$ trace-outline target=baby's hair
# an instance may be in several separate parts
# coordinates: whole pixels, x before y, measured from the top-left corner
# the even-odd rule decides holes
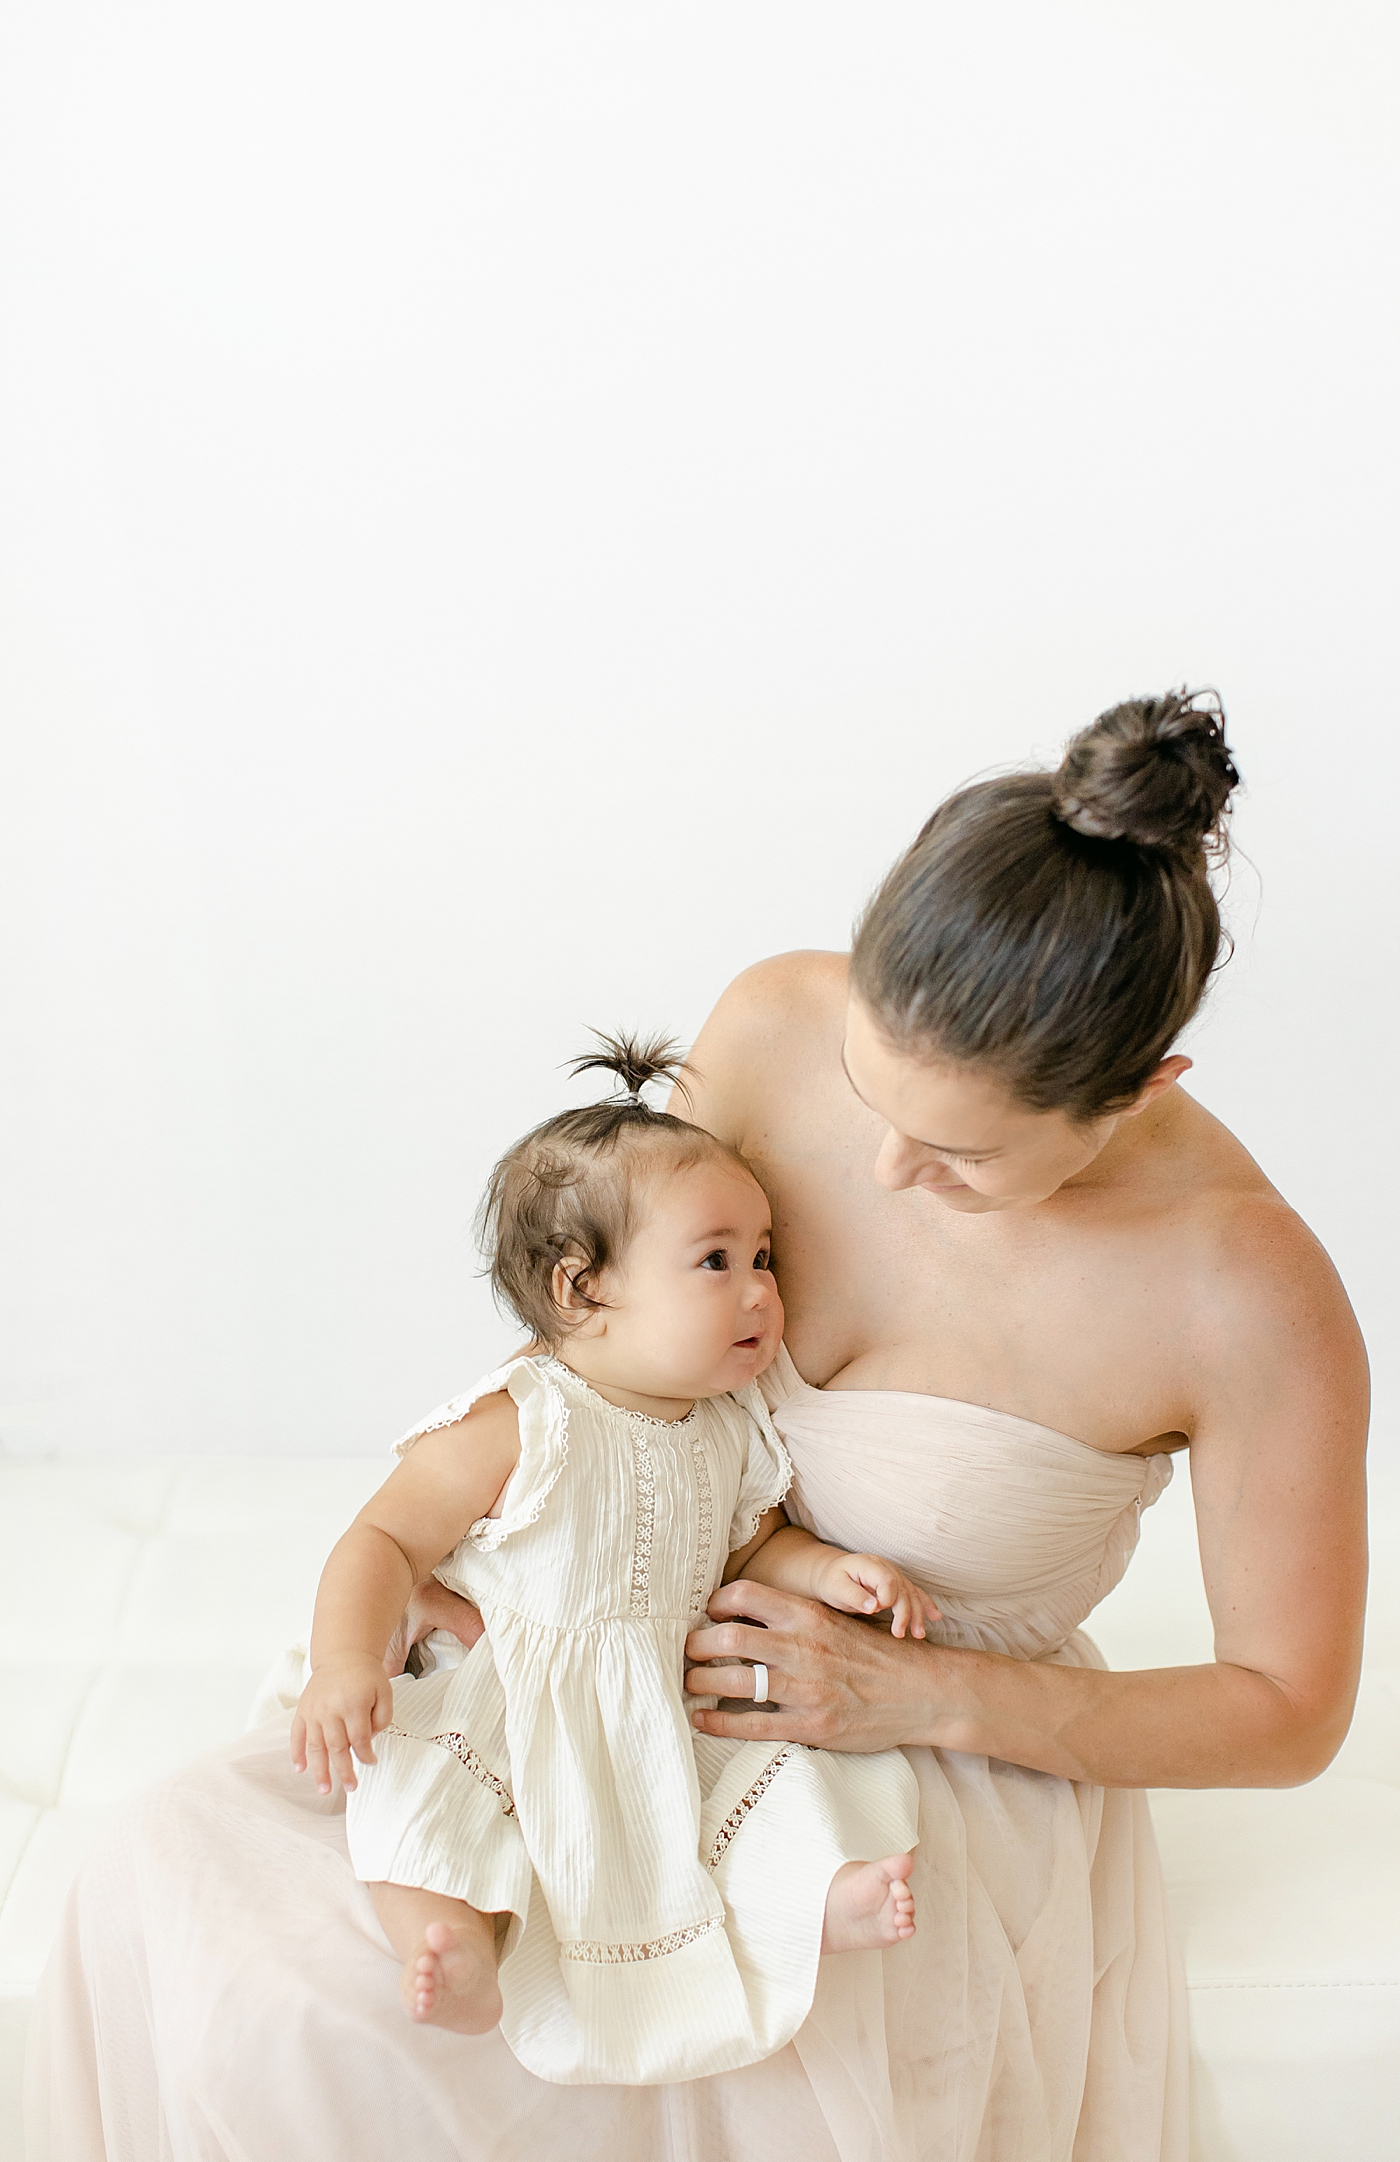
[[[636,1226],[636,1198],[640,1179],[664,1157],[667,1169],[685,1169],[712,1153],[740,1162],[738,1155],[701,1127],[647,1105],[641,1092],[651,1081],[670,1081],[685,1095],[685,1075],[697,1077],[674,1041],[662,1036],[605,1035],[593,1030],[599,1049],[570,1062],[574,1076],[597,1069],[616,1074],[626,1093],[553,1116],[530,1130],[504,1154],[492,1172],[478,1215],[478,1237],[496,1300],[539,1342],[556,1349],[575,1325],[554,1299],[555,1268],[564,1266],[583,1307],[596,1309],[604,1305],[594,1289],[601,1271],[620,1260]]]

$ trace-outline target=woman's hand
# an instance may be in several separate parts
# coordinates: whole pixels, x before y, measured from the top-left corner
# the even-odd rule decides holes
[[[354,1757],[374,1764],[373,1735],[389,1724],[393,1714],[393,1692],[382,1663],[366,1652],[352,1651],[330,1655],[315,1669],[300,1698],[291,1731],[292,1758],[296,1771],[312,1770],[320,1794],[331,1793],[331,1772],[338,1774],[347,1792],[355,1789]]]
[[[437,1630],[449,1632],[470,1649],[483,1633],[484,1626],[478,1607],[429,1576],[416,1585],[384,1656],[385,1673],[394,1676],[404,1673],[409,1650]]]
[[[810,1588],[823,1603],[842,1612],[871,1616],[888,1611],[891,1615],[891,1634],[898,1639],[908,1634],[921,1640],[926,1634],[926,1625],[941,1618],[934,1600],[890,1561],[876,1555],[838,1551],[822,1557],[813,1570]]]
[[[786,1740],[864,1754],[928,1739],[951,1692],[943,1686],[960,1655],[926,1643],[896,1642],[888,1633],[812,1599],[742,1579],[719,1589],[708,1604],[714,1627],[696,1629],[686,1641],[688,1693],[698,1696],[751,1697],[754,1685],[750,1662],[763,1662],[769,1669],[768,1699],[781,1707],[770,1713],[696,1710],[691,1719],[700,1732],[742,1739]]]

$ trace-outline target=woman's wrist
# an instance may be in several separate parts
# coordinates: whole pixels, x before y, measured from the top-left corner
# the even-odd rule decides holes
[[[911,1638],[890,1646],[892,1652],[905,1658],[912,1671],[913,1685],[909,1733],[903,1738],[906,1746],[925,1746],[966,1754],[989,1754],[985,1743],[986,1715],[977,1689],[982,1667],[991,1655]]]

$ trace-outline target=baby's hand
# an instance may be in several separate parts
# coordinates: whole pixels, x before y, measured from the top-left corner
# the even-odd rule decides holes
[[[382,1663],[366,1653],[353,1652],[330,1656],[318,1665],[302,1693],[291,1729],[292,1758],[296,1771],[312,1770],[320,1794],[330,1794],[332,1769],[348,1792],[357,1786],[352,1753],[365,1763],[374,1763],[373,1735],[391,1723],[394,1693]]]
[[[822,1562],[815,1588],[816,1595],[825,1603],[841,1611],[869,1615],[888,1610],[892,1612],[892,1635],[902,1638],[907,1632],[920,1639],[926,1636],[926,1624],[940,1619],[939,1610],[933,1600],[891,1562],[871,1554],[843,1553]]]

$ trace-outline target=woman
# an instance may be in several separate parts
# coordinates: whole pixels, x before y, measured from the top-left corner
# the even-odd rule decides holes
[[[814,2013],[790,2050],[741,2073],[672,2090],[552,2089],[529,2079],[494,2035],[469,2041],[400,2018],[394,1966],[345,1857],[339,1806],[297,1788],[278,1726],[257,1733],[150,1794],[77,1885],[46,1985],[35,2061],[33,2162],[338,2155],[346,2162],[469,2162],[559,2156],[678,2162],[1183,2162],[1185,2034],[1143,1786],[1288,1785],[1320,1772],[1345,1733],[1357,1677],[1364,1582],[1365,1356],[1328,1260],[1235,1140],[1179,1088],[1190,1062],[1170,1048],[1199,1004],[1220,940],[1207,869],[1235,777],[1215,704],[1181,695],[1114,708],[1074,741],[1059,772],[982,783],[942,805],[870,905],[851,956],[793,956],[752,969],[725,995],[696,1047],[695,1117],[744,1149],[772,1197],[788,1343],[769,1390],[797,1466],[794,1513],[826,1538],[886,1552],[930,1586],[945,1621],[923,1645],[761,1586],[727,1586],[690,1646],[696,1689],[731,1705],[694,1715],[705,1730],[862,1751],[905,1746],[921,1786],[917,1937],[893,1953],[827,1960]],[[1114,1676],[1077,1627],[1127,1565],[1138,1522],[1188,1445],[1217,1647],[1211,1666]],[[438,1591],[421,1598],[407,1634],[472,1623]],[[771,1710],[733,1709],[755,1687],[751,1660],[765,1665]]]

